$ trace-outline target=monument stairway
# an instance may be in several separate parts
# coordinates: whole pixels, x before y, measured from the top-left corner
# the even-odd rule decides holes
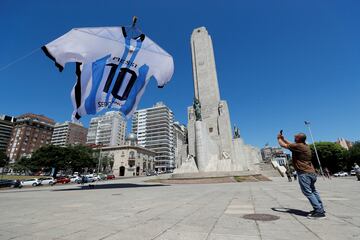
[[[257,165],[259,165],[260,173],[265,176],[268,177],[281,177],[281,175],[277,169],[275,169],[271,163],[272,162],[262,162]]]

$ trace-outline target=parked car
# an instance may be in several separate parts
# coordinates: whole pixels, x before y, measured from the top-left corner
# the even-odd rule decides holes
[[[6,187],[21,188],[22,188],[22,185],[20,180],[13,180],[5,179],[1,179],[0,182],[0,188]]]
[[[111,174],[108,174],[106,177],[107,180],[111,180],[115,179],[115,175]]]
[[[70,179],[67,177],[59,177],[56,179],[56,183],[58,183],[65,184],[70,183]]]
[[[348,176],[348,173],[343,171],[341,171],[339,172],[334,174],[335,177],[343,177]]]
[[[356,175],[356,171],[355,170],[351,170],[350,173],[351,176],[355,176]]]
[[[0,188],[7,187],[12,187],[14,185],[14,181],[13,180],[3,179],[1,180],[0,181]]]
[[[95,174],[93,175],[96,180],[97,181],[102,180],[106,180],[107,179],[107,175],[106,175],[102,173],[98,174]]]
[[[157,175],[159,174],[155,171],[151,171],[146,173],[147,176],[152,176]]]
[[[71,184],[72,183],[81,183],[82,179],[81,177],[77,176],[69,176]]]
[[[39,179],[35,178],[31,179],[28,179],[21,181],[21,185],[26,186],[34,186],[32,187],[38,186],[42,183],[41,182]]]
[[[151,170],[151,171],[146,173],[146,176],[158,176],[159,175],[158,172],[157,172],[153,170]]]
[[[40,179],[42,185],[49,185],[53,186],[56,182],[56,180],[52,177],[46,177],[42,178],[39,178],[39,181]]]
[[[96,181],[95,177],[92,176],[94,175],[88,175],[86,176],[85,177],[85,182],[88,183],[95,182]]]

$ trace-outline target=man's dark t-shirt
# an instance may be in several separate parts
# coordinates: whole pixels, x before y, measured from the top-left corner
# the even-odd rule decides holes
[[[303,172],[308,173],[315,173],[315,170],[311,161],[312,155],[310,147],[308,145],[301,143],[292,143],[288,145],[288,149],[292,152],[292,159],[295,170],[299,173]]]

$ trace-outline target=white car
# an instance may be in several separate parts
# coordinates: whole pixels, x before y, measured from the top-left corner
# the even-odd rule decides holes
[[[28,179],[21,181],[21,185],[26,186],[34,186],[32,187],[39,186],[41,183],[41,181],[35,178],[31,179]]]
[[[87,183],[92,182],[94,182],[98,180],[91,174],[89,175],[87,175],[85,176],[86,180]]]
[[[73,183],[81,183],[82,179],[81,177],[77,176],[70,176],[69,179],[70,177],[70,182]]]
[[[334,174],[335,177],[343,177],[348,176],[348,173],[343,171],[341,171],[339,172]]]
[[[56,182],[56,180],[52,177],[47,177],[43,178],[39,178],[39,181],[40,179],[42,185],[49,185],[53,186]]]

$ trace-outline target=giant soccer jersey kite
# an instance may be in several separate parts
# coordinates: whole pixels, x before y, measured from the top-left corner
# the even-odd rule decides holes
[[[149,38],[143,34],[133,38],[128,36],[125,27],[101,27],[97,28],[77,28],[73,29],[64,35],[42,47],[46,55],[54,61],[61,72],[67,62],[76,62],[76,72],[77,80],[71,93],[74,110],[73,115],[73,119],[79,119],[83,116],[89,114],[94,114],[106,108],[118,109],[127,117],[131,116],[138,104],[151,77],[155,78],[159,87],[163,87],[171,79],[174,69],[173,58],[165,51]]]

